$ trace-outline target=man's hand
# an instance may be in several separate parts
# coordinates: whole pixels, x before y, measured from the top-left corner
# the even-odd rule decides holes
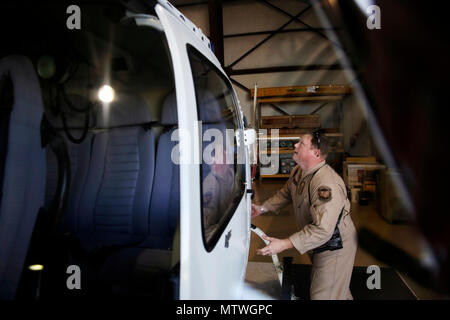
[[[251,217],[253,218],[260,215],[262,213],[261,206],[255,205],[256,204],[252,204],[251,209]]]
[[[274,255],[278,253],[288,249],[293,248],[293,246],[291,242],[288,238],[286,239],[282,239],[272,238],[267,236],[263,236],[264,240],[270,241],[270,244],[265,247],[261,249],[257,250],[257,254],[265,256],[270,255]]]

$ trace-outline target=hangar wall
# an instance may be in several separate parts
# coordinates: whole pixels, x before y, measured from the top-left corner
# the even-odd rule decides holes
[[[253,52],[232,67],[236,70],[242,69],[302,65],[331,65],[339,62],[339,51],[326,37],[314,32],[299,31],[299,32],[280,33],[275,35]],[[289,21],[290,17],[282,12],[275,10],[269,5],[262,1],[249,0],[249,1],[223,2],[224,66],[228,66],[250,49],[268,36],[268,34],[233,37],[226,37],[227,35],[276,30]],[[347,152],[355,156],[363,156],[374,155],[373,146],[364,116],[355,97],[351,95],[343,100],[341,113],[335,103],[330,103],[318,111],[322,120],[322,127],[334,127],[339,126],[344,135],[344,145]],[[314,70],[308,71],[277,72],[241,75],[233,75],[232,78],[248,88],[253,88],[255,83],[260,87],[272,87],[302,85],[351,84],[352,80],[347,78],[346,73],[342,70]],[[210,36],[208,3],[186,6],[180,6],[179,10],[198,26],[208,36]],[[269,2],[294,16],[307,8],[307,4],[297,0],[273,0]],[[290,114],[308,114],[320,106],[322,102],[315,103],[277,104]],[[235,88],[245,116],[250,120],[253,101],[247,92],[235,84]],[[314,28],[323,28],[312,7],[299,17],[304,23]],[[282,115],[278,111],[268,106],[263,106],[261,115]],[[305,25],[294,20],[285,27],[285,29],[304,29]]]

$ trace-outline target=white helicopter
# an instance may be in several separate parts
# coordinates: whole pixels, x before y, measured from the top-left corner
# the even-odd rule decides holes
[[[151,2],[83,2],[78,6],[57,5],[43,6],[32,4],[25,8],[12,5],[1,11],[2,37],[5,49],[0,50],[2,121],[2,189],[0,220],[0,299],[46,299],[97,296],[147,296],[159,299],[242,299],[250,239],[251,183],[251,151],[255,142],[255,131],[245,129],[242,111],[234,89],[214,54],[210,41],[197,27],[166,0]],[[231,160],[217,168],[214,158],[219,151],[212,150],[212,161],[201,161],[213,141],[227,147],[224,156]],[[14,34],[6,34],[4,25],[10,26],[18,12],[22,18]],[[219,170],[228,174],[226,178],[218,176]]]

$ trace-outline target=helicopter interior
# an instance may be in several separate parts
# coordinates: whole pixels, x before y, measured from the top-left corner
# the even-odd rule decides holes
[[[134,15],[120,3],[87,2],[82,7],[80,29],[71,29],[66,26],[68,15],[65,4],[5,4],[0,13],[2,40],[5,45],[0,48],[1,104],[2,120],[0,167],[2,186],[0,221],[0,291],[0,299],[40,299],[68,297],[142,296],[163,299],[179,298],[180,280],[180,166],[172,158],[177,142],[178,123],[174,73],[167,41],[161,25],[151,10],[146,10],[147,15]],[[244,143],[236,144],[235,130],[243,128],[231,86],[222,73],[193,47],[186,48],[190,61],[197,103],[198,120],[202,122],[202,135],[210,128],[222,135],[234,133],[226,139],[234,143],[229,154],[234,163],[223,165],[200,163],[201,220],[202,238],[206,252],[212,251],[244,196],[245,165],[242,161]],[[136,17],[153,20],[151,25],[139,23]],[[228,180],[219,179],[219,171],[228,172]],[[208,147],[207,143],[202,143],[202,154]],[[220,197],[211,202],[211,193]],[[75,277],[77,271],[82,274],[81,280]]]
[[[0,50],[0,72],[2,79],[2,114],[2,171],[3,183],[0,222],[2,244],[0,270],[1,298],[45,299],[49,297],[114,295],[149,296],[162,299],[177,297],[179,276],[179,234],[177,230],[180,208],[179,166],[169,160],[174,143],[170,138],[177,125],[174,77],[165,36],[161,30],[137,25],[133,17],[127,17],[123,8],[96,4],[83,7],[81,30],[66,29],[66,6],[53,4],[45,6],[30,4],[29,10],[11,5],[0,13],[2,36],[5,45]],[[84,290],[68,290],[67,266],[79,266],[83,274],[80,285]],[[107,96],[97,97],[103,85]],[[17,29],[14,35],[6,30]]]

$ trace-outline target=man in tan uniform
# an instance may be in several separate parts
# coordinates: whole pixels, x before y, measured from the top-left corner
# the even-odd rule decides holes
[[[286,239],[265,238],[270,241],[269,245],[256,252],[262,255],[273,255],[290,248],[294,247],[302,254],[308,252],[312,262],[312,268],[310,294],[311,299],[333,299],[353,299],[349,287],[357,246],[357,237],[356,230],[350,215],[350,203],[347,197],[346,187],[340,176],[325,162],[328,146],[327,138],[318,131],[311,134],[305,134],[295,146],[293,158],[298,165],[292,171],[289,179],[281,189],[261,206],[252,205],[252,218],[266,211],[276,212],[292,202],[295,214],[300,230]],[[327,250],[337,225],[342,241],[342,249]]]
[[[226,163],[226,151],[220,151],[223,154],[222,158],[214,156],[212,160],[214,161],[210,166],[211,170],[202,182],[203,198],[203,220],[205,231],[205,235],[206,241],[209,241],[219,225],[221,219],[231,203],[234,187],[234,172],[232,166]],[[223,146],[219,145],[216,150],[223,150]]]

